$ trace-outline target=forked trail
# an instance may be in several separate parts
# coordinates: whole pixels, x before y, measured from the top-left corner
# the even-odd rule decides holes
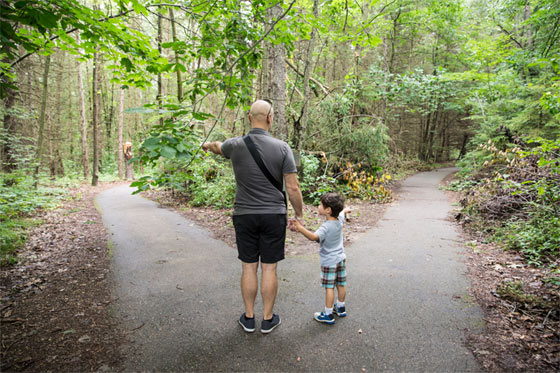
[[[479,328],[482,322],[481,310],[467,301],[468,280],[462,258],[463,246],[455,226],[448,218],[451,206],[437,184],[454,169],[442,169],[413,176],[403,182],[398,201],[394,202],[377,225],[346,249],[348,274],[347,317],[329,326],[312,321],[313,313],[322,307],[323,293],[318,283],[319,256],[300,256],[288,258],[279,264],[279,293],[275,310],[282,318],[282,324],[269,335],[247,334],[236,323],[242,308],[239,286],[240,267],[234,251],[222,242],[211,238],[208,232],[175,213],[159,207],[155,203],[131,194],[132,188],[118,187],[101,193],[96,200],[110,234],[114,256],[113,270],[115,291],[119,299],[116,314],[130,331],[131,343],[125,347],[125,369],[137,371],[374,371],[403,371],[460,372],[481,370],[471,353],[463,344],[464,330]]]

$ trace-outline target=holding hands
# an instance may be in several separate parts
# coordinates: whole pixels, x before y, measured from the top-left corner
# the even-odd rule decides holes
[[[301,228],[303,228],[303,226],[302,221],[301,223],[302,218],[296,217],[292,218],[291,218],[288,223],[288,229],[295,232],[301,232]]]

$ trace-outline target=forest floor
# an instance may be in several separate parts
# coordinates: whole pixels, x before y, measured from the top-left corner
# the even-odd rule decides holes
[[[107,234],[94,203],[95,194],[119,184],[105,183],[98,187],[85,186],[69,191],[70,198],[58,209],[45,213],[40,217],[44,223],[30,232],[27,245],[20,252],[21,263],[0,269],[1,371],[104,371],[121,367],[120,345],[127,343],[127,331],[113,318],[110,273],[111,260]],[[493,372],[516,370],[551,371],[560,368],[559,317],[558,310],[544,313],[532,302],[523,303],[509,293],[498,290],[510,281],[517,281],[528,285],[524,291],[546,301],[558,301],[557,295],[551,294],[555,288],[549,283],[550,274],[548,269],[527,267],[516,253],[502,251],[492,246],[476,243],[465,232],[465,241],[471,241],[473,249],[468,251],[466,262],[472,283],[471,295],[483,308],[486,328],[482,334],[468,335],[468,344],[484,369]],[[234,246],[235,240],[229,211],[192,207],[165,192],[150,192],[148,197],[174,209],[211,231],[214,237]],[[377,205],[361,201],[349,201],[353,209],[345,229],[347,245],[378,222],[388,205]],[[289,231],[286,246],[287,255],[299,255],[317,251],[317,245]],[[315,206],[305,206],[309,228],[316,228],[321,223]],[[458,201],[457,193],[446,192],[452,201]]]

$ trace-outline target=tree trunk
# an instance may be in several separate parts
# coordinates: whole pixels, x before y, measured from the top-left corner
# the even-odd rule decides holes
[[[46,114],[46,109],[48,89],[48,78],[51,58],[49,54],[46,57],[43,76],[43,88],[42,92],[40,113],[39,120],[38,139],[35,158],[34,183],[34,187],[37,188],[38,184],[38,177],[41,161],[41,157],[44,139],[44,130]]]
[[[183,98],[183,92],[182,81],[181,70],[177,68],[176,70],[177,84],[177,94],[178,102],[182,102]],[[169,10],[169,14],[171,25],[172,35],[172,39],[175,43],[176,42],[178,41],[175,22],[173,9],[170,6]],[[179,64],[179,57],[177,53],[175,53],[175,62]]]
[[[87,146],[87,124],[84,92],[82,68],[80,60],[77,60],[78,78],[79,91],[78,93],[80,109],[81,123],[81,140],[82,160],[83,172],[86,179],[89,177],[89,164]]]
[[[93,61],[94,65],[93,69],[92,90],[93,103],[92,108],[92,121],[93,143],[93,155],[92,178],[92,186],[98,186],[99,158],[99,142],[100,110],[100,99],[101,93],[99,89],[100,81],[100,59],[99,52],[95,51]]]
[[[52,138],[54,170],[57,176],[64,176],[64,167],[61,152],[61,148],[64,142],[61,121],[62,123],[61,113],[61,109],[63,105],[61,98],[62,87],[61,86],[63,78],[64,59],[64,55],[62,55],[56,76],[56,115],[55,120],[51,127],[52,127],[51,136]]]
[[[118,155],[118,175],[119,179],[123,178],[123,132],[124,107],[124,89],[121,88],[120,92],[119,107],[119,111],[118,134],[118,145],[117,149]]]
[[[286,55],[284,44],[280,43],[276,45],[272,45],[270,49],[269,60],[270,63],[269,68],[270,79],[268,79],[270,84],[268,94],[273,103],[274,109],[274,125],[276,129],[275,133],[277,137],[287,141],[288,135],[286,116],[286,103],[287,99],[286,88],[286,65],[285,61]],[[270,23],[282,16],[283,12],[281,2],[270,8]]]
[[[4,104],[3,130],[6,135],[14,134],[15,126],[15,118],[10,113],[16,101],[16,92],[7,86],[4,90],[6,97]],[[15,169],[15,161],[13,158],[10,139],[6,138],[2,143],[0,151],[0,170],[9,172]]]
[[[164,119],[162,114],[163,104],[163,76],[160,71],[157,78],[157,96],[156,101],[158,102],[158,106],[160,111],[159,116],[160,116],[159,120],[159,124],[163,127]],[[158,12],[157,17],[158,17],[157,21],[158,33],[157,42],[159,55],[162,56],[162,42],[163,38],[162,19],[162,15]]]
[[[313,26],[307,50],[303,80],[303,103],[301,121],[299,131],[294,128],[294,141],[296,150],[301,150],[301,136],[306,133],[306,131],[308,120],[308,111],[310,95],[309,82],[311,74],[313,70],[313,55],[314,51],[316,34],[317,32],[316,27]],[[314,0],[313,10],[314,18],[319,19],[319,0]]]

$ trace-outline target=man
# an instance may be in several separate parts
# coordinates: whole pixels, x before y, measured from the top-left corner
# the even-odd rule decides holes
[[[276,269],[278,261],[284,259],[284,250],[287,221],[287,209],[285,196],[272,182],[280,183],[284,180],[289,199],[294,209],[296,219],[302,219],[302,197],[292,151],[287,143],[272,137],[269,133],[272,124],[274,111],[271,103],[263,100],[257,100],[251,107],[248,117],[252,128],[248,135],[269,174],[274,180],[269,180],[257,163],[244,139],[240,137],[229,139],[222,143],[217,141],[203,144],[202,148],[231,159],[236,179],[236,191],[233,218],[239,258],[242,262],[241,290],[246,312],[241,315],[239,322],[246,332],[255,332],[254,305],[258,290],[258,266],[261,262],[261,284],[260,291],[263,302],[263,320],[261,326],[261,333],[269,333],[280,324],[280,317],[273,312],[278,286]]]

